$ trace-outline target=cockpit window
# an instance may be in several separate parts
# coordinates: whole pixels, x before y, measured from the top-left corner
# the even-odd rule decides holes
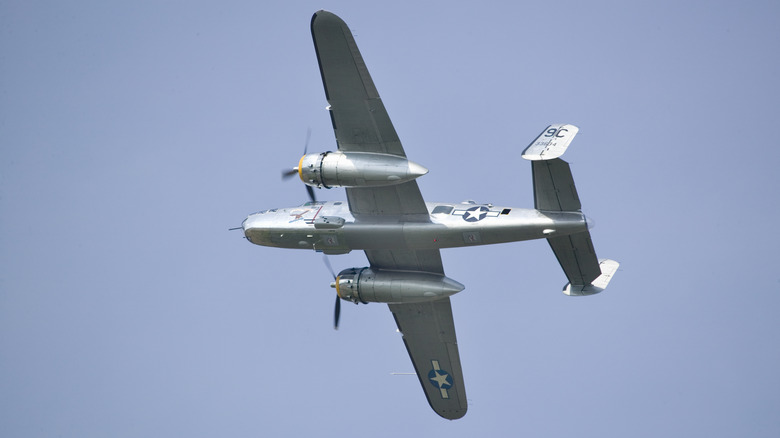
[[[448,214],[452,213],[453,207],[445,205],[440,205],[438,206],[437,206],[433,209],[432,214]]]

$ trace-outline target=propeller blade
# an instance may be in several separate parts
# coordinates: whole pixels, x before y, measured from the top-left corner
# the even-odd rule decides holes
[[[338,330],[339,321],[340,317],[341,300],[339,296],[337,294],[336,299],[334,313],[334,330]]]
[[[324,263],[329,271],[332,277],[333,277],[335,281],[337,277],[334,271],[327,255],[323,254],[323,259]]]
[[[337,292],[335,305],[334,310],[334,329],[338,331],[339,320],[340,318],[341,300]],[[331,287],[335,288],[336,286],[337,276],[334,271],[327,255],[323,254],[323,261],[334,280],[334,283],[331,284]]]
[[[312,202],[316,202],[316,198],[313,187],[311,186],[307,185],[305,186],[308,194]]]
[[[282,180],[285,180],[290,178],[298,174],[298,168],[292,168],[294,169],[283,171],[282,172]]]
[[[307,153],[309,143],[311,135],[311,128],[308,128],[307,131],[305,143],[304,148],[303,155],[306,155]]]
[[[288,179],[298,173],[299,169],[297,167],[289,170],[282,170],[282,179],[284,180]],[[306,138],[304,146],[303,155],[305,156],[307,153],[309,143],[311,136],[311,128],[308,128],[307,131]]]

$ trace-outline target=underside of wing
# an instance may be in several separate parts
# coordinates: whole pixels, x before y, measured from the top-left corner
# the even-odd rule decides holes
[[[467,410],[467,402],[450,301],[449,297],[438,300],[418,303],[389,304],[399,330],[403,335],[403,340],[428,401],[433,410],[443,418],[456,419],[463,417]]]
[[[327,100],[329,104],[329,111],[339,150],[344,151],[385,153],[405,157],[404,150],[351,33],[345,22],[331,12],[319,11],[312,17],[311,30]],[[373,219],[378,216],[394,216],[404,221],[428,221],[428,212],[416,182],[410,181],[401,184],[382,187],[348,188],[346,190],[351,211],[357,220]]]
[[[439,249],[427,250],[403,250],[395,249],[393,250],[365,250],[366,255],[370,263],[372,268],[403,271],[417,271],[426,272],[444,275],[441,256]]]
[[[357,221],[376,219],[380,217],[392,218],[407,222],[426,222],[430,220],[430,216],[416,181],[410,181],[402,184],[383,187],[346,188],[347,198],[351,212]]]
[[[448,419],[459,419],[466,413],[467,404],[451,306],[449,297],[441,299],[422,302],[388,304],[399,330],[403,335],[403,340],[430,406],[441,416]],[[367,250],[366,254],[373,269],[379,269],[401,271],[420,271],[444,275],[443,267],[439,250],[399,250]]]
[[[326,11],[319,11],[312,17],[311,30],[327,100],[330,105],[329,109],[339,149],[345,151],[377,152],[405,156],[398,137],[378,93],[349,28],[338,16]]]

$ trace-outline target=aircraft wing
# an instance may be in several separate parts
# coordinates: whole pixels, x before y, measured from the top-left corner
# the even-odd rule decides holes
[[[346,24],[338,16],[326,11],[319,11],[312,17],[311,28],[315,49],[329,107],[329,111],[339,150],[384,153],[405,157],[404,150],[351,33]],[[364,188],[346,188],[351,211],[357,220],[370,219],[379,216],[392,216],[405,221],[429,221],[428,212],[416,182],[412,181],[398,185]]]
[[[433,410],[442,417],[453,420],[463,417],[468,409],[452,314],[450,297],[438,300],[418,303],[389,304],[397,325],[403,336],[404,342],[428,401]]]
[[[405,156],[403,149],[349,28],[338,16],[326,11],[318,11],[312,18],[311,29],[327,100],[330,105],[330,114],[340,151],[352,151],[377,152]]]
[[[339,150],[383,153],[406,157],[403,148],[356,44],[351,32],[343,20],[330,12],[318,11],[312,18],[311,29],[332,123]],[[467,404],[449,297],[429,302],[394,304],[389,305],[430,405],[442,417],[454,420],[465,415]],[[357,221],[374,222],[401,221],[430,221],[430,217],[417,183],[412,181],[396,185],[381,187],[346,188],[351,213]],[[444,274],[439,250],[394,249],[390,250],[367,250],[366,254],[372,268],[386,270],[419,271]]]
[[[433,410],[443,417],[449,419],[458,419],[465,415],[467,408],[467,402],[451,306],[449,297],[440,300],[416,303],[388,304],[399,330],[403,336],[403,340],[427,399]],[[416,270],[444,274],[439,250],[367,250],[366,254],[373,269]]]

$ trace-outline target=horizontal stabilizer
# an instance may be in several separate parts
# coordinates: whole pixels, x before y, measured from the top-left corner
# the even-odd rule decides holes
[[[579,130],[576,126],[568,124],[555,124],[547,127],[523,152],[522,158],[532,161],[550,160],[562,156]]]
[[[598,278],[602,273],[593,245],[589,231],[584,231],[568,235],[549,238],[547,239],[567,278],[572,285],[586,285],[590,284]]]
[[[544,160],[531,162],[532,168],[535,206],[536,210],[559,211],[581,211],[581,205],[570,168],[569,164],[561,159]]]
[[[570,283],[565,286],[563,290],[563,293],[570,296],[583,296],[592,295],[601,292],[606,288],[619,266],[619,262],[608,259],[601,259],[599,262],[599,266],[601,270],[601,275],[600,275],[588,285],[573,285]]]

